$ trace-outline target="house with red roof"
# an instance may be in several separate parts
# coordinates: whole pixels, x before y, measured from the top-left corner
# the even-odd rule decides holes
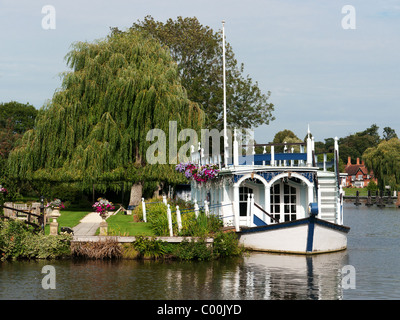
[[[347,175],[345,183],[345,187],[353,187],[362,188],[368,186],[369,182],[373,179],[376,184],[378,179],[375,178],[372,170],[368,170],[363,160],[362,159],[361,164],[358,157],[355,165],[351,163],[351,157],[348,157],[348,162],[344,170]]]

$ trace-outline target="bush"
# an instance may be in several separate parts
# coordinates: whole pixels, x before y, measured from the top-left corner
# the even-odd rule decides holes
[[[194,240],[193,238],[190,242],[186,239],[178,244],[173,252],[176,257],[181,260],[200,260],[198,261],[210,260],[213,258],[212,247],[207,246],[205,239]]]
[[[70,242],[71,236],[67,235],[47,236],[42,233],[36,234],[32,232],[32,227],[28,226],[21,221],[17,220],[0,221],[0,250],[1,260],[24,258],[30,259],[35,258],[41,259],[52,258],[59,258],[70,254]]]
[[[147,259],[157,259],[162,257],[166,254],[168,253],[168,244],[160,240],[157,240],[153,238],[150,239],[145,237],[139,236],[138,236],[134,242],[132,244],[135,250],[137,250],[140,256],[141,257]]]
[[[228,232],[224,233],[222,232],[218,232],[214,239],[213,254],[219,257],[235,256],[237,256],[241,255],[244,251],[244,247],[239,245],[237,234],[233,232]]]

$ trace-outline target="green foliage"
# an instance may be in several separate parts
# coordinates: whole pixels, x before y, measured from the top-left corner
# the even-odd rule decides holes
[[[26,131],[19,144],[10,154],[8,163],[10,175],[15,179],[28,180],[69,182],[78,181],[82,187],[90,190],[95,182],[97,190],[105,190],[109,187],[121,188],[121,184],[111,184],[116,181],[125,182],[124,189],[136,182],[151,180],[177,181],[181,177],[175,173],[174,165],[145,165],[146,150],[153,142],[146,140],[147,132],[155,127],[168,133],[170,120],[177,121],[177,130],[184,128],[200,129],[204,116],[199,106],[188,99],[184,88],[181,84],[177,68],[168,50],[162,47],[158,41],[136,31],[128,31],[120,34],[115,33],[102,40],[93,43],[83,42],[75,43],[66,57],[67,64],[73,70],[63,74],[62,87],[55,93],[51,102],[40,110],[36,119],[34,129]]]
[[[340,138],[338,142],[339,143],[340,157],[344,163],[347,163],[348,157],[357,158],[362,158],[363,154],[365,150],[371,147],[375,147],[379,144],[380,140],[378,131],[379,127],[375,124],[363,131],[355,133],[343,138]]]
[[[40,259],[59,258],[70,254],[70,235],[46,236],[41,233],[37,234],[33,233],[30,227],[26,226],[22,221],[14,220],[0,220],[0,260],[24,258],[30,259],[35,258]]]
[[[148,33],[169,49],[173,58],[177,63],[182,82],[187,91],[189,99],[200,104],[206,115],[206,127],[212,129],[222,130],[223,98],[222,45],[222,31],[214,32],[210,27],[201,25],[197,18],[184,18],[180,16],[175,20],[169,19],[165,22],[155,21],[153,17],[147,15],[143,20],[133,24],[132,29]],[[227,123],[231,128],[235,127],[246,128],[256,127],[263,124],[267,124],[275,118],[271,115],[274,108],[273,104],[268,102],[271,93],[263,94],[257,82],[253,82],[249,75],[243,76],[244,64],[239,65],[236,59],[230,44],[226,41],[226,71],[227,103],[229,110],[227,117]],[[122,32],[114,27],[113,32],[117,34]]]
[[[185,240],[178,244],[176,248],[173,253],[178,259],[183,260],[195,260],[204,261],[213,259],[212,247],[207,245],[204,239],[193,239],[189,241],[185,239]]]
[[[139,253],[142,258],[149,259],[157,259],[163,257],[167,252],[167,248],[168,248],[163,241],[152,238],[150,239],[145,237],[139,236],[138,236],[132,245]]]
[[[369,184],[368,182],[367,190],[372,192],[376,192],[378,189],[378,187],[377,182],[376,184],[374,180],[370,180]]]
[[[200,237],[209,236],[214,233],[220,230],[221,227],[223,226],[222,221],[218,216],[212,215],[207,216],[204,211],[200,211],[197,220],[194,212],[188,212],[182,214],[182,230],[180,235],[187,236],[191,236]]]
[[[238,237],[236,233],[232,232],[228,232],[224,233],[219,231],[214,238],[213,251],[214,255],[221,257],[236,256],[241,255],[244,251],[244,247],[239,245],[238,241]]]
[[[373,170],[374,174],[378,181],[378,185],[380,190],[384,190],[386,186],[391,186],[392,189],[399,190],[400,188],[400,141],[398,138],[394,138],[388,141],[384,140],[377,146],[369,148],[364,152],[363,157],[365,161],[366,165],[369,169]]]
[[[398,138],[397,134],[396,134],[395,130],[389,127],[384,127],[383,132],[383,139],[387,141],[394,138]]]
[[[0,130],[11,126],[14,132],[12,133],[21,134],[30,129],[34,128],[34,122],[38,112],[36,108],[28,103],[25,104],[13,101],[6,103],[0,103]]]
[[[153,203],[155,204],[151,204],[146,207],[146,213],[147,221],[149,222],[154,233],[159,236],[169,236],[169,231],[167,215],[167,207],[162,203]]]

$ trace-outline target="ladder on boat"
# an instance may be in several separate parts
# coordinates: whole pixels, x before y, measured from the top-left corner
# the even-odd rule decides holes
[[[337,209],[338,204],[337,200],[339,191],[337,182],[336,173],[327,171],[317,171],[318,181],[320,193],[320,214],[319,218],[326,221],[334,223],[338,223],[338,216],[337,218],[338,207]]]

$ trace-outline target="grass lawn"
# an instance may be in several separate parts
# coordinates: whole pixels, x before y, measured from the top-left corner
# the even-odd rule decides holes
[[[107,220],[108,226],[108,233],[113,235],[130,236],[144,235],[147,236],[153,236],[155,235],[151,228],[149,223],[139,222],[133,222],[133,215],[126,215],[122,213],[118,213],[118,214],[110,216]]]
[[[91,211],[76,211],[60,210],[60,212],[61,216],[57,219],[58,225],[59,223],[59,228],[64,227],[68,227],[72,228],[79,224],[80,220],[87,215]],[[45,229],[45,234],[49,234],[50,226],[46,224]],[[50,219],[51,223],[52,219]]]
[[[356,192],[359,191],[359,196],[368,196],[368,192],[367,188],[343,188],[343,189],[345,192],[345,196],[356,196]],[[373,194],[375,193],[370,193]]]

